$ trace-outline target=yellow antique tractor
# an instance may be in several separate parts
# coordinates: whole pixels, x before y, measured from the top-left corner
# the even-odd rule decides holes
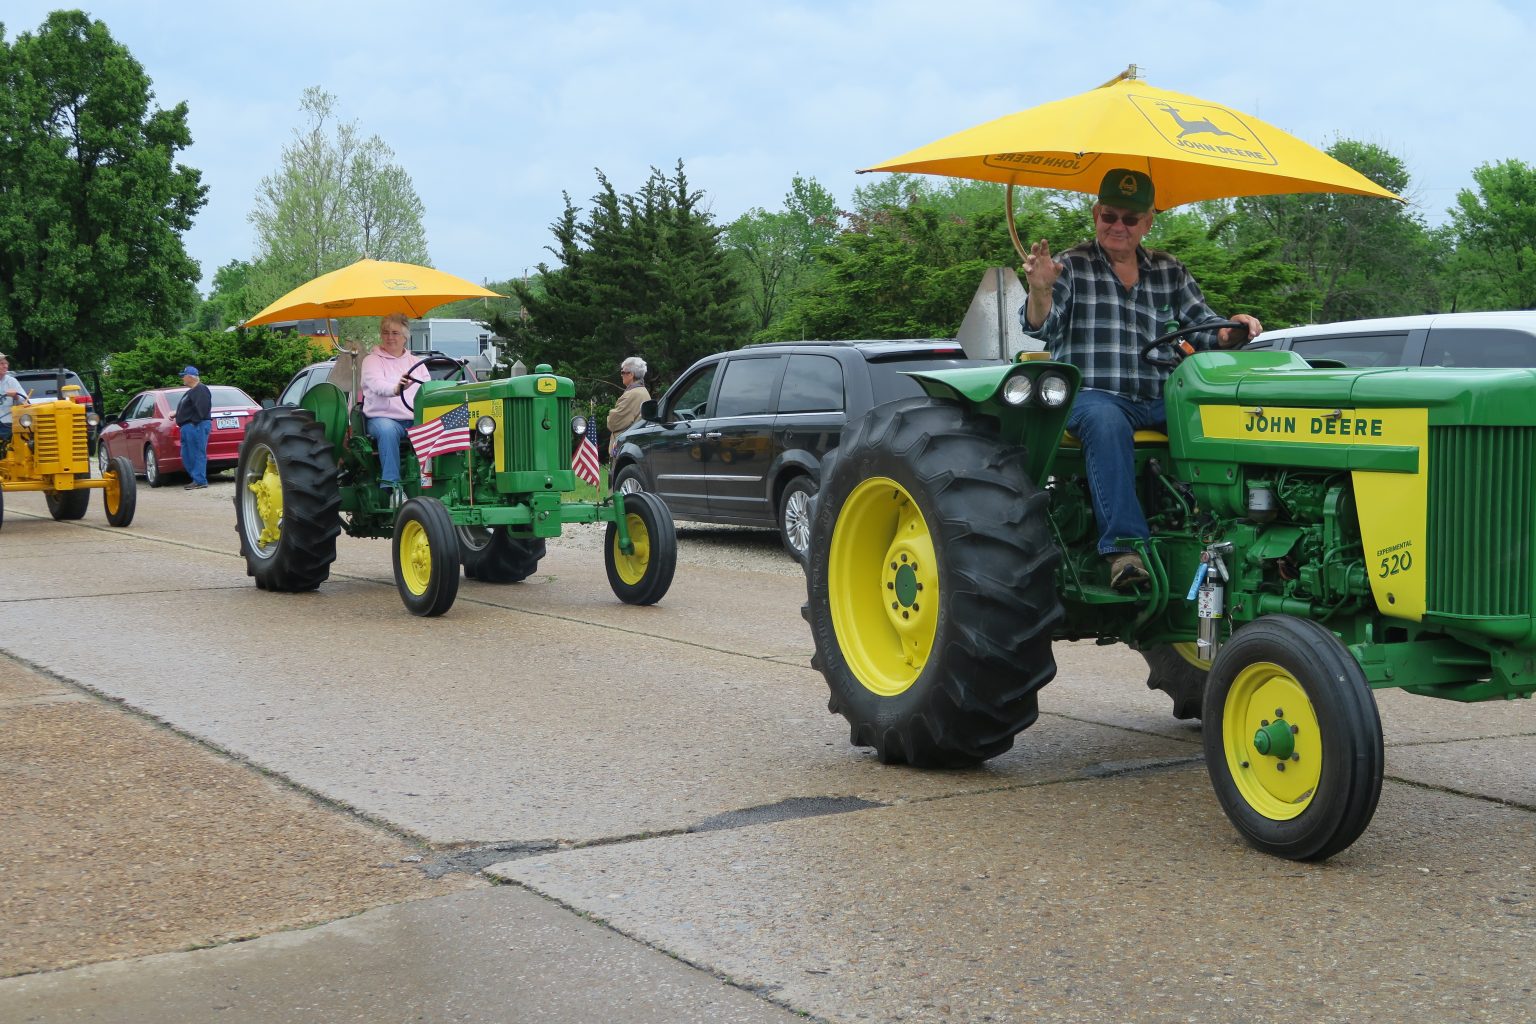
[[[121,456],[114,458],[101,478],[92,479],[89,447],[90,419],[97,416],[67,394],[75,388],[67,385],[59,394],[59,400],[15,406],[12,411],[12,437],[0,440],[0,524],[4,514],[4,495],[14,492],[43,492],[50,512],[55,520],[79,520],[86,514],[91,489],[102,489],[105,514],[110,526],[125,527],[131,523],[136,509],[136,483],[130,463]]]

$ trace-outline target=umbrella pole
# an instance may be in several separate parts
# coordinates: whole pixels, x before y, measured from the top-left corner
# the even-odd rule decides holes
[[[1009,234],[1015,249],[1020,258],[1021,266],[1026,257],[1026,253],[1017,231],[1014,212],[1014,185],[1010,182],[1006,187],[1006,216]]]

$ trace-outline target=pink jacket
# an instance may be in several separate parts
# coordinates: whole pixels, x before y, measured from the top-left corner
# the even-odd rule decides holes
[[[421,358],[420,354],[407,351],[396,358],[376,347],[363,360],[361,379],[364,415],[371,417],[384,417],[402,420],[414,420],[414,414],[395,392],[400,379],[411,366]],[[413,384],[406,391],[406,397],[413,401],[419,386]],[[427,375],[426,368],[416,370],[415,376],[424,379]]]

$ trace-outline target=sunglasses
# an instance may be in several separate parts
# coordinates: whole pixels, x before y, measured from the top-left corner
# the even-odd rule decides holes
[[[1114,225],[1123,221],[1128,228],[1137,226],[1146,215],[1131,213],[1123,213],[1112,210],[1101,210],[1098,215],[1101,221],[1107,225]]]

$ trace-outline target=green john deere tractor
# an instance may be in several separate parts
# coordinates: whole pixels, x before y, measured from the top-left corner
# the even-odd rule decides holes
[[[1383,738],[1372,690],[1392,687],[1460,702],[1531,697],[1536,677],[1536,371],[1314,367],[1292,352],[1249,350],[1184,353],[1177,332],[1148,345],[1143,357],[1169,365],[1167,432],[1136,435],[1138,490],[1153,536],[1138,548],[1152,579],[1137,592],[1109,588],[1079,448],[1063,428],[1080,379],[1076,367],[1044,358],[995,367],[916,374],[927,395],[878,407],[845,429],[840,447],[826,459],[813,517],[806,611],[834,711],[849,719],[854,744],[873,748],[882,761],[928,766],[972,765],[1004,752],[1037,717],[1037,694],[1055,673],[1052,641],[1087,638],[1132,645],[1150,665],[1148,685],[1168,692],[1178,717],[1203,717],[1205,760],[1217,797],[1236,829],[1258,849],[1294,860],[1320,860],[1348,847],[1368,827],[1383,778]]]
[[[562,494],[574,490],[573,449],[587,424],[572,412],[574,383],[542,364],[530,375],[476,382],[421,379],[422,359],[410,371],[421,384],[413,407],[418,426],[444,417],[442,429],[467,431],[468,446],[418,459],[407,444],[401,458],[402,490],[397,494],[379,486],[378,456],[354,397],[358,395],[356,359],[344,354],[327,382],[306,391],[300,406],[265,409],[247,428],[237,468],[236,527],[248,572],[262,590],[313,591],[328,577],[339,534],[392,539],[395,584],[408,611],[432,617],[448,611],[457,596],[461,566],[466,577],[492,583],[519,583],[534,572],[546,549],[546,539],[559,536],[565,523],[606,523],[605,558],[610,587],[627,604],[652,604],[666,595],[676,569],[676,537],[669,511],[654,495],[614,495],[602,502],[567,501]]]

